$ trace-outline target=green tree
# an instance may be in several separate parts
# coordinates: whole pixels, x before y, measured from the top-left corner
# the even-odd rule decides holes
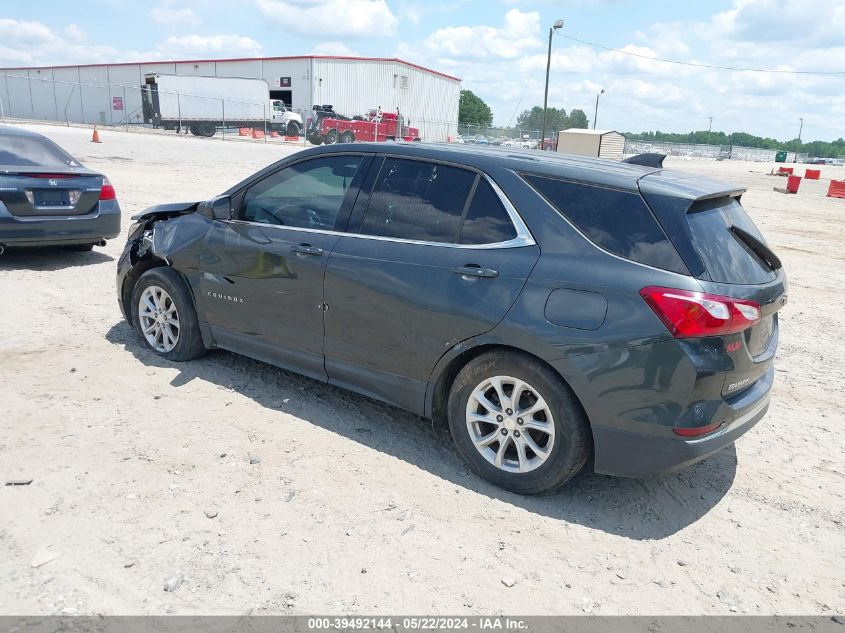
[[[492,112],[489,106],[479,97],[469,90],[461,90],[459,102],[459,111],[458,115],[460,124],[467,124],[485,126],[490,126],[493,118]]]
[[[535,106],[529,110],[525,110],[518,116],[516,124],[519,129],[526,130],[532,130],[540,131],[543,126],[543,108],[540,106]],[[551,131],[555,132],[568,127],[568,118],[563,108],[547,108],[546,128],[547,134]]]
[[[576,128],[585,129],[589,127],[587,116],[583,110],[579,109],[573,109],[570,113],[567,123],[567,128]]]
[[[696,143],[718,145],[732,145],[762,149],[794,151],[798,145],[798,138],[782,141],[773,138],[756,136],[745,132],[736,132],[729,134],[722,132],[697,131],[686,133],[668,133],[657,131],[650,131],[639,133],[626,133],[626,137],[632,140],[642,140],[652,142],[687,143]],[[845,155],[845,139],[841,138],[831,142],[817,141],[802,142],[800,151],[817,157],[834,158]]]

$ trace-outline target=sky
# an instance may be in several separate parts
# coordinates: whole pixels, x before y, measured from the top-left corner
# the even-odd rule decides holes
[[[313,54],[396,57],[462,78],[462,88],[474,91],[491,106],[497,126],[513,123],[520,111],[542,103],[549,27],[559,18],[565,25],[553,36],[549,94],[549,106],[582,109],[593,119],[596,95],[602,88],[597,127],[629,132],[652,130],[684,132],[709,129],[731,132],[739,131],[786,140],[796,138],[803,117],[803,140],[832,140],[845,136],[845,0],[710,0],[703,2],[640,0],[152,0],[77,0],[73,2],[0,0],[0,67],[40,65]],[[654,57],[698,64],[759,69],[840,73],[820,75],[717,70],[655,61]],[[582,41],[636,54],[641,58],[592,46]]]

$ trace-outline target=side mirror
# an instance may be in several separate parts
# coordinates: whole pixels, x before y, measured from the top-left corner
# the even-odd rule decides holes
[[[198,205],[197,212],[211,219],[222,220],[228,220],[231,216],[231,198],[228,196],[220,196],[207,201],[202,202]]]

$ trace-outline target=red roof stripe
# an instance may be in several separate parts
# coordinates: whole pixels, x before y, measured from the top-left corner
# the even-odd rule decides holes
[[[460,78],[397,58],[367,57],[319,55],[301,55],[297,56],[285,56],[241,58],[207,59],[173,60],[168,60],[141,62],[125,62],[90,64],[73,64],[46,66],[25,66],[0,68],[0,70],[17,70],[79,67],[83,68],[113,66],[200,63],[267,61],[277,61],[311,59],[330,59],[354,61],[389,62],[394,62],[455,81],[461,81]]]

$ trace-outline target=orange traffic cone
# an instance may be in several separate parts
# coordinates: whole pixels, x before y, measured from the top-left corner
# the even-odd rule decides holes
[[[97,129],[95,124],[93,131],[91,142],[97,143],[101,143]]]

